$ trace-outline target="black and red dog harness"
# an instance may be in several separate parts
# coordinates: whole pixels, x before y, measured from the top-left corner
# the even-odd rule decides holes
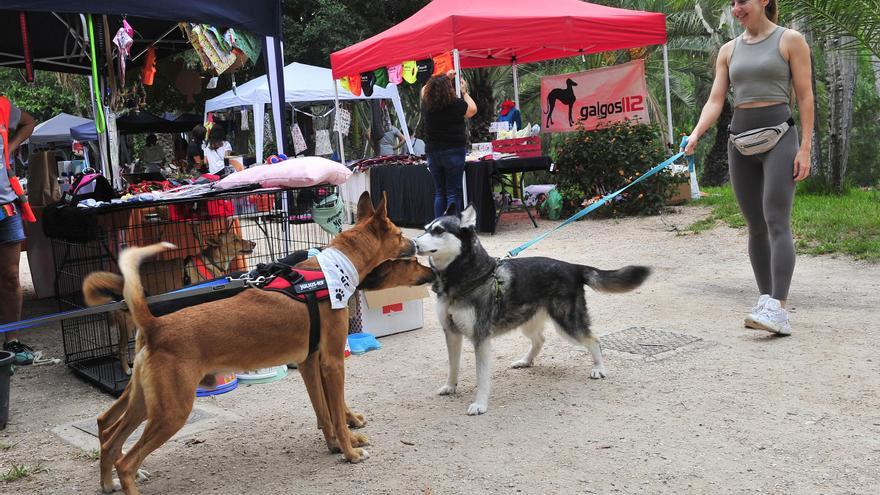
[[[272,263],[265,268],[275,276],[269,282],[259,287],[263,290],[276,291],[284,294],[296,300],[307,304],[310,324],[309,345],[309,356],[318,348],[320,338],[320,316],[318,302],[329,299],[329,292],[323,272],[319,270],[311,270],[295,269],[285,263]]]

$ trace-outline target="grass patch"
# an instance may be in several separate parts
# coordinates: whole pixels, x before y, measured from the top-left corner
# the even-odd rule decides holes
[[[802,191],[796,195],[792,217],[792,228],[798,252],[808,254],[845,254],[861,260],[880,262],[880,191],[853,188],[843,195],[825,195]],[[709,217],[694,223],[687,229],[696,232],[708,231],[719,221],[735,228],[745,227],[745,222],[729,186],[704,188],[708,195],[700,200],[700,204],[711,206],[713,210]]]
[[[82,454],[81,454],[84,458],[92,460],[96,460],[100,459],[100,449],[96,448],[88,450],[83,450]]]
[[[34,467],[30,467],[22,464],[21,466],[13,464],[7,473],[4,474],[0,474],[0,481],[5,482],[11,482],[36,474],[48,471],[44,466],[40,464]]]

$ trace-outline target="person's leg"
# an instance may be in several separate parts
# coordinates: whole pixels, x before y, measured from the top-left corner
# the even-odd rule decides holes
[[[431,173],[435,188],[434,193],[434,219],[442,216],[446,208],[446,178],[445,169],[443,163],[443,152],[437,152],[427,153],[428,168]]]
[[[754,156],[745,156],[739,153],[732,145],[728,143],[729,170],[732,189],[747,224],[749,236],[748,245],[748,251],[753,271],[760,294],[769,294],[772,288],[770,245],[767,224],[764,217],[763,198],[763,192],[765,188],[763,168],[761,162]]]
[[[466,150],[463,148],[449,150],[446,159],[446,201],[447,205],[456,204],[458,211],[463,211],[464,207],[463,192],[463,183],[462,183],[465,167],[465,160]]]
[[[783,307],[787,298],[795,263],[795,251],[791,228],[791,216],[796,186],[793,176],[793,164],[798,148],[798,131],[793,128],[788,131],[764,159],[764,184],[763,207],[769,235],[770,251],[770,261],[772,278],[771,297],[779,301]]]
[[[0,220],[0,302],[0,323],[7,323],[20,320],[22,300],[22,296],[19,277],[19,269],[21,250],[21,242],[24,238],[24,234],[20,216],[13,216]],[[5,339],[4,349],[16,354],[16,364],[30,364],[33,360],[32,350],[18,342],[18,332],[13,331],[4,333]]]

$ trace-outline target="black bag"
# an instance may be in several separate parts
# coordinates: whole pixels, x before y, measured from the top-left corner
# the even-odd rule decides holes
[[[61,239],[66,241],[82,243],[97,240],[101,232],[97,219],[97,208],[82,208],[60,201],[47,206],[43,211],[43,231],[47,238]]]

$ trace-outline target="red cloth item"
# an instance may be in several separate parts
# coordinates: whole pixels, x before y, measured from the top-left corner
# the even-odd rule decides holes
[[[397,23],[385,31],[329,55],[333,76],[337,78],[347,74],[354,74],[406,60],[417,59],[454,48],[460,51],[460,69],[509,65],[513,56],[519,64],[634,47],[666,44],[666,16],[662,13],[622,9],[575,0],[543,0],[534,2],[501,0],[433,0],[407,19]]]
[[[144,65],[142,71],[142,82],[145,86],[149,86],[153,85],[154,78],[156,71],[155,65],[156,61],[155,49],[152,46],[147,49]]]
[[[515,109],[515,102],[511,100],[507,100],[503,101],[501,105],[501,109],[500,113],[502,116],[506,116],[514,107]]]

